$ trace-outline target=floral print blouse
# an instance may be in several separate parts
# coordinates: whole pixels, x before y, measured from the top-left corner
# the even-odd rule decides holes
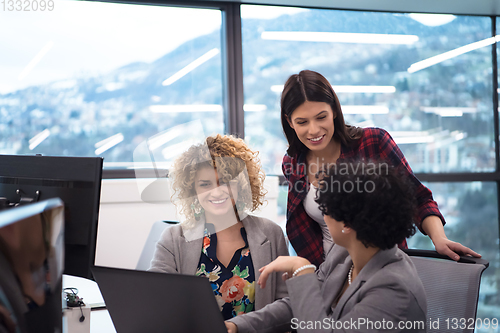
[[[245,229],[241,227],[240,231],[246,246],[236,251],[227,267],[220,263],[216,256],[217,238],[216,233],[210,233],[206,227],[205,232],[202,251],[196,275],[208,277],[224,320],[232,318],[238,315],[253,311],[255,299],[255,274]]]

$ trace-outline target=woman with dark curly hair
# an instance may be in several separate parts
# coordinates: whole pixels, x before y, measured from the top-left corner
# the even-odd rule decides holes
[[[299,257],[280,257],[262,269],[258,284],[265,287],[267,277],[276,272],[285,272],[289,297],[275,302],[264,309],[226,322],[228,332],[283,332],[293,328],[301,332],[367,332],[376,331],[405,332],[426,332],[426,320],[427,306],[424,288],[410,258],[396,246],[415,233],[415,218],[414,187],[398,170],[385,163],[350,162],[352,169],[341,172],[333,165],[320,176],[317,202],[324,216],[324,220],[335,244],[325,261],[315,273],[315,267],[309,260]]]
[[[460,259],[457,253],[480,257],[480,255],[468,248],[447,238],[443,226],[445,222],[431,193],[414,175],[408,163],[399,148],[386,130],[378,128],[362,128],[351,126],[345,124],[340,103],[332,87],[326,78],[314,71],[304,70],[297,74],[292,75],[285,83],[281,98],[281,122],[289,147],[283,159],[283,172],[288,181],[289,187],[287,210],[287,236],[298,255],[306,258],[314,264],[319,265],[333,245],[332,239],[322,218],[320,210],[314,202],[314,195],[316,186],[315,175],[323,166],[338,163],[347,158],[356,158],[381,159],[403,170],[417,188],[416,194],[418,219],[416,224],[422,233],[429,235],[437,251],[456,260]],[[400,248],[408,248],[404,238],[400,243]]]
[[[149,270],[158,272],[187,274],[208,277],[224,318],[226,319],[261,308],[270,303],[287,295],[285,284],[279,276],[272,276],[268,288],[262,289],[254,287],[260,275],[258,269],[280,256],[288,255],[286,244],[282,230],[277,224],[267,219],[246,214],[246,211],[253,211],[263,204],[265,192],[263,182],[265,177],[256,153],[247,147],[243,140],[231,136],[218,135],[207,137],[206,143],[192,146],[176,160],[169,174],[177,199],[173,201],[185,219],[181,224],[166,229],[157,244],[154,256]]]

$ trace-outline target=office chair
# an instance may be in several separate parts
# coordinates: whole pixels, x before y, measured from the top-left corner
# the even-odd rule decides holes
[[[148,270],[155,251],[157,241],[159,240],[161,235],[164,230],[171,226],[178,224],[180,222],[168,221],[156,221],[151,228],[150,232],[144,246],[137,264],[136,270]]]
[[[413,262],[426,291],[427,299],[427,333],[461,332],[465,333],[474,332],[480,282],[482,273],[489,265],[488,261],[481,259],[464,256],[463,255],[457,263],[446,256],[439,254],[435,251],[409,249],[405,250]]]

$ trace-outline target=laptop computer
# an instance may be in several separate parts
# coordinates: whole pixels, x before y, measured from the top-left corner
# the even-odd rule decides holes
[[[227,333],[221,312],[214,296],[212,288],[207,278],[177,274],[171,274],[95,266],[91,269],[102,294],[112,320],[118,333],[132,333],[143,332],[154,333],[158,332],[179,333],[210,332],[215,333]]]

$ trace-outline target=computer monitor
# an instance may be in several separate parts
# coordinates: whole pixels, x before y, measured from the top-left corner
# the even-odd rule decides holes
[[[64,207],[61,199],[51,199],[41,202],[12,208],[0,211],[0,309],[0,331],[8,331],[36,333],[53,333],[62,331],[62,280],[64,249]]]
[[[64,202],[65,210],[65,274],[88,278],[92,278],[90,267],[94,264],[98,215],[102,174],[103,159],[99,157],[59,157],[34,155],[0,155],[0,197],[4,198],[0,203],[4,205],[25,204],[53,198],[59,198]]]

